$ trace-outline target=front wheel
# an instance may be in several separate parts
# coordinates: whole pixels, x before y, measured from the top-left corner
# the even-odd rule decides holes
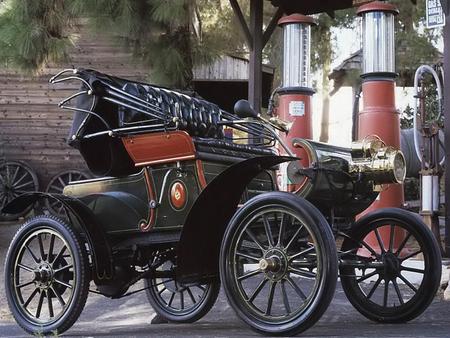
[[[369,319],[379,322],[390,323],[402,323],[413,319],[421,314],[431,303],[440,284],[441,272],[441,259],[439,247],[433,234],[417,215],[401,209],[389,208],[378,210],[363,217],[354,225],[344,240],[342,246],[342,255],[340,265],[340,275],[343,289],[349,300],[358,311]]]
[[[32,219],[23,225],[18,231],[10,244],[5,263],[5,290],[9,307],[17,323],[26,331],[31,334],[38,335],[59,334],[69,329],[76,320],[84,307],[88,293],[90,279],[88,258],[83,243],[70,226],[55,217],[41,216]]]
[[[288,193],[272,192],[257,196],[245,204],[235,215],[228,226],[221,246],[220,263],[220,275],[228,301],[241,319],[258,332],[271,335],[294,335],[305,330],[318,321],[329,305],[334,294],[337,277],[337,256],[333,235],[327,222],[318,210],[306,200]]]

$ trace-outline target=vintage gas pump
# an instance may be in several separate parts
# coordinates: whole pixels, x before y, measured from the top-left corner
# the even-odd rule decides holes
[[[283,58],[283,66],[282,87],[277,89],[278,99],[278,103],[277,114],[281,119],[292,123],[289,134],[283,137],[286,144],[292,147],[292,139],[297,138],[312,139],[312,132],[311,101],[314,91],[311,87],[310,60],[311,28],[315,23],[314,18],[300,14],[293,14],[281,18],[278,23],[283,28],[283,43],[284,47]],[[291,148],[294,153],[301,158],[302,166],[307,167],[309,163],[308,158],[303,149],[299,148]],[[294,191],[296,186],[285,180],[281,185],[283,190]],[[282,174],[283,179],[287,180],[287,174]],[[285,173],[286,168],[280,170]]]
[[[378,135],[387,145],[400,149],[400,117],[395,105],[395,80],[397,76],[395,68],[394,19],[399,10],[394,6],[385,2],[375,1],[360,7],[357,12],[362,18],[363,52],[362,88],[363,104],[363,109],[359,114],[358,136],[360,140],[371,135]],[[403,185],[390,185],[382,189],[378,198],[364,213],[367,213],[376,209],[387,207],[401,207],[404,202]],[[389,241],[389,229],[380,235],[385,241]],[[401,242],[403,235],[399,234],[395,236],[395,243]]]
[[[441,168],[445,161],[445,157],[441,157],[439,153],[439,132],[440,128],[438,123],[442,114],[442,106],[443,98],[441,82],[438,73],[431,67],[427,65],[423,65],[416,70],[414,84],[416,104],[414,106],[414,125],[413,129],[414,135],[414,145],[417,156],[421,162],[421,169],[420,173],[421,181],[421,214],[426,224],[430,227],[439,243],[440,243],[439,223],[438,215],[440,200],[440,193],[439,178],[441,174]],[[431,74],[436,85],[438,111],[436,116],[432,116],[426,108],[425,82],[424,77],[426,73]],[[419,142],[421,138],[424,142]]]

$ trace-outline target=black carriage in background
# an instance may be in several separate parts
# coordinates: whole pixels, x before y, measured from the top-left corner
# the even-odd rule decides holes
[[[303,147],[314,160],[311,168],[302,168],[294,156],[279,156],[275,148],[277,142],[291,155],[290,149],[279,137],[278,132],[288,132],[289,125],[275,118],[267,120],[255,113],[244,100],[237,103],[234,115],[223,111],[214,104],[163,88],[113,77],[90,70],[66,70],[52,78],[50,82],[81,81],[81,90],[60,103],[62,107],[75,111],[69,144],[79,150],[93,173],[103,177],[70,183],[62,193],[32,193],[23,195],[6,206],[4,212],[17,213],[42,200],[62,206],[64,213],[58,217],[48,213],[34,217],[21,227],[12,242],[6,260],[6,290],[9,305],[18,324],[30,333],[64,332],[76,321],[86,301],[91,280],[95,284],[97,292],[111,298],[129,296],[128,288],[143,279],[148,300],[158,314],[173,322],[194,322],[206,314],[216,301],[221,282],[229,302],[239,317],[258,332],[273,335],[291,335],[306,330],[321,317],[333,297],[339,268],[343,287],[352,304],[370,319],[386,322],[405,322],[422,313],[430,303],[439,285],[441,264],[438,247],[432,234],[417,217],[405,211],[393,209],[379,211],[354,222],[355,215],[364,210],[377,196],[376,189],[384,184],[401,182],[404,178],[404,159],[399,151],[385,146],[380,139],[365,140],[350,150],[303,140],[295,140],[294,146]],[[289,180],[302,183],[297,193],[277,192],[276,172],[280,164],[289,162]],[[390,233],[390,243],[383,243],[379,232]],[[373,232],[378,240],[375,244],[365,240]],[[334,236],[338,238],[340,249],[337,253]]]

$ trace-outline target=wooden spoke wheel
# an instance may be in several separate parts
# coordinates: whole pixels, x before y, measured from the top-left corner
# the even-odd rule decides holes
[[[39,187],[37,176],[33,170],[26,164],[20,161],[7,161],[0,164],[0,219],[5,221],[18,219],[18,218],[27,214],[31,210],[32,205],[21,213],[12,215],[13,214],[5,214],[1,213],[1,209],[11,201],[22,194],[30,192],[37,191]]]
[[[18,324],[27,332],[34,335],[57,335],[67,330],[76,321],[84,306],[87,298],[90,278],[89,263],[85,247],[78,234],[74,232],[71,226],[52,216],[40,216],[31,219],[20,228],[11,242],[6,258],[5,267],[5,291],[9,307]]]
[[[46,191],[47,193],[62,194],[65,187],[71,182],[89,179],[90,177],[89,175],[81,171],[77,170],[68,170],[57,174],[52,178],[47,186]],[[63,217],[65,215],[64,210],[63,204],[55,200],[50,200],[46,199],[46,205],[47,209],[53,214],[57,216]]]
[[[257,196],[245,204],[232,219],[226,231],[221,247],[220,274],[225,293],[230,304],[240,318],[256,331],[267,335],[295,335],[309,328],[320,318],[327,308],[334,294],[337,277],[337,260],[335,244],[329,225],[317,209],[307,201],[289,193],[272,192]]]
[[[432,233],[417,215],[400,209],[391,208],[378,210],[363,217],[354,225],[343,242],[341,250],[340,274],[342,286],[349,300],[358,311],[371,320],[388,323],[402,323],[415,318],[423,312],[432,301],[440,284],[441,274],[441,260],[439,247]]]

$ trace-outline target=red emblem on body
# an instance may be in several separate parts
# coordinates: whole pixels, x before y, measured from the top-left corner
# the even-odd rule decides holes
[[[170,200],[173,207],[178,210],[184,208],[185,204],[186,204],[187,196],[186,189],[183,183],[176,181],[172,186],[170,190]]]

